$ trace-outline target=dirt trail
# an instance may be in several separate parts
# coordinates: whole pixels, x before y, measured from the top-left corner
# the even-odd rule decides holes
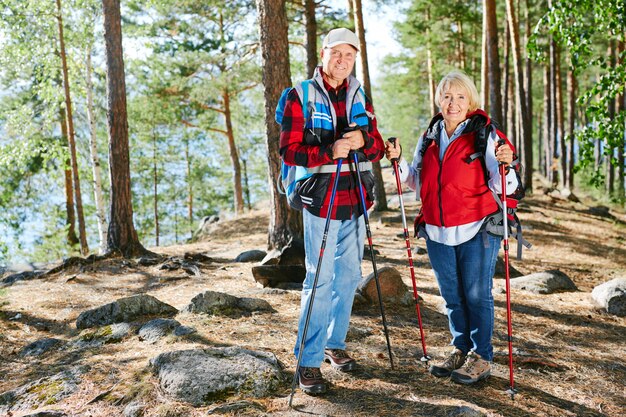
[[[527,230],[524,236],[535,245],[533,250],[524,252],[524,261],[513,260],[511,265],[523,274],[556,269],[568,275],[579,288],[576,292],[540,295],[513,290],[514,345],[517,353],[515,375],[519,393],[513,402],[504,392],[508,385],[505,295],[495,290],[496,320],[494,343],[496,354],[493,377],[474,386],[466,387],[430,376],[419,360],[422,354],[414,308],[387,305],[387,317],[397,368],[394,372],[389,367],[381,322],[376,306],[359,306],[354,309],[348,348],[360,363],[357,372],[347,375],[331,370],[327,364],[321,369],[333,385],[328,396],[313,398],[297,392],[294,402],[298,411],[288,409],[289,382],[275,397],[257,400],[232,398],[228,401],[248,400],[229,410],[211,415],[270,416],[314,415],[337,416],[433,416],[472,415],[471,410],[491,416],[623,416],[626,412],[625,318],[613,317],[595,308],[590,293],[594,286],[626,274],[625,213],[612,210],[609,217],[594,213],[595,202],[576,203],[554,199],[537,192],[523,202],[519,213]],[[259,287],[250,275],[253,264],[232,262],[244,250],[265,249],[268,209],[259,209],[235,221],[223,222],[220,230],[204,242],[152,249],[166,256],[181,256],[186,253],[203,253],[215,261],[202,267],[200,276],[191,276],[179,270],[169,271],[118,259],[99,262],[93,266],[77,267],[45,278],[17,282],[0,293],[0,393],[76,365],[88,367],[75,394],[39,408],[61,410],[75,416],[118,416],[133,396],[147,404],[146,416],[203,416],[217,404],[196,408],[170,401],[158,388],[155,378],[146,370],[149,359],[164,351],[198,347],[234,345],[273,352],[291,373],[295,368],[292,352],[299,308],[299,291],[269,292]],[[145,292],[179,309],[185,306],[193,296],[208,289],[235,295],[267,299],[277,312],[240,318],[182,314],[175,319],[198,330],[195,335],[148,344],[135,337],[94,349],[66,349],[34,358],[22,358],[17,353],[29,343],[48,336],[70,341],[79,337],[74,323],[80,312],[122,297]],[[423,298],[422,311],[429,353],[436,357],[447,351],[449,339],[446,318],[439,310],[440,298],[426,255],[416,255],[417,289]],[[392,266],[401,270],[406,284],[411,286],[398,209],[371,217],[372,231],[379,267]],[[408,212],[414,214],[417,206],[408,193],[405,199]],[[368,261],[363,262],[364,275],[372,271]],[[27,409],[12,414],[18,416],[28,414]],[[412,240],[414,245],[424,246],[424,242]],[[390,201],[397,206],[395,196],[389,195]],[[503,280],[496,277],[496,288]]]

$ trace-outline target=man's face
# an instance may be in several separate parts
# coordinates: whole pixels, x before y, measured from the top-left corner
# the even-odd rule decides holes
[[[351,73],[354,66],[357,52],[355,48],[348,44],[342,44],[329,48],[325,48],[321,50],[322,66],[323,72],[330,80],[336,82],[335,86],[341,84]]]

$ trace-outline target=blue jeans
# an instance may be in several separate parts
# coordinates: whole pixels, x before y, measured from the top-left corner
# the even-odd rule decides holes
[[[326,245],[317,284],[301,362],[302,367],[319,367],[324,359],[324,349],[344,349],[355,292],[358,285],[362,278],[361,263],[363,256],[365,231],[363,215],[349,220],[331,220],[327,237]],[[312,215],[307,210],[303,210],[304,237],[306,258],[306,277],[302,288],[300,317],[298,325],[298,335],[293,353],[298,357],[301,338],[304,329],[307,311],[310,300],[317,267],[326,219]]]
[[[491,342],[494,323],[494,303],[492,293],[492,286],[497,256],[500,246],[501,238],[487,235],[487,242],[483,242],[483,233],[479,232],[476,236],[467,242],[456,246],[450,246],[427,240],[428,255],[438,283],[441,295],[445,300],[450,330],[452,337],[451,344],[465,353],[472,350],[479,354],[482,358],[489,361],[493,360],[493,347]]]

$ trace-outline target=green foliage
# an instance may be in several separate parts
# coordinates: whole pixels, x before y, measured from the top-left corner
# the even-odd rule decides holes
[[[582,86],[577,105],[585,109],[589,123],[578,130],[576,136],[580,146],[580,158],[577,170],[589,168],[594,163],[594,150],[597,141],[600,141],[602,150],[608,161],[614,165],[618,162],[613,155],[613,148],[624,150],[624,129],[626,118],[626,111],[622,110],[613,116],[609,114],[609,107],[618,95],[623,94],[626,81],[626,52],[622,51],[617,60],[617,65],[613,66],[606,56],[608,44],[626,40],[624,36],[624,27],[626,20],[626,7],[624,2],[609,0],[569,0],[555,2],[554,7],[547,12],[537,25],[528,48],[536,60],[544,59],[546,50],[541,44],[543,39],[550,35],[561,45],[567,49],[570,66],[578,76],[591,73],[597,74],[596,79]],[[598,171],[588,176],[589,184],[599,188],[604,182],[604,174]]]

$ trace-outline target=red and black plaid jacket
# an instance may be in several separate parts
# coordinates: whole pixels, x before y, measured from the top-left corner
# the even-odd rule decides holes
[[[304,118],[301,101],[294,88],[289,94],[286,101],[281,128],[280,143],[280,152],[284,162],[290,165],[297,165],[311,167],[335,163],[332,158],[332,143],[324,143],[318,146],[304,144]],[[347,172],[342,172],[339,179],[338,188],[331,214],[331,219],[340,220],[348,220],[354,215],[359,215],[363,213],[357,186],[357,178],[355,173]],[[336,89],[324,81],[324,86],[328,93],[337,116],[335,140],[341,137],[343,131],[348,125],[346,109],[346,95],[348,84],[347,80]],[[379,161],[384,154],[384,143],[377,127],[376,117],[370,117],[367,132],[363,131],[365,144],[361,151],[369,161],[374,162]],[[318,175],[330,175],[330,180],[323,204],[319,206],[305,206],[303,207],[315,216],[327,218],[330,200],[335,174],[315,174]],[[371,102],[367,98],[366,109],[369,115],[374,115],[374,110]],[[367,209],[373,204],[373,196],[368,195],[366,199]]]

